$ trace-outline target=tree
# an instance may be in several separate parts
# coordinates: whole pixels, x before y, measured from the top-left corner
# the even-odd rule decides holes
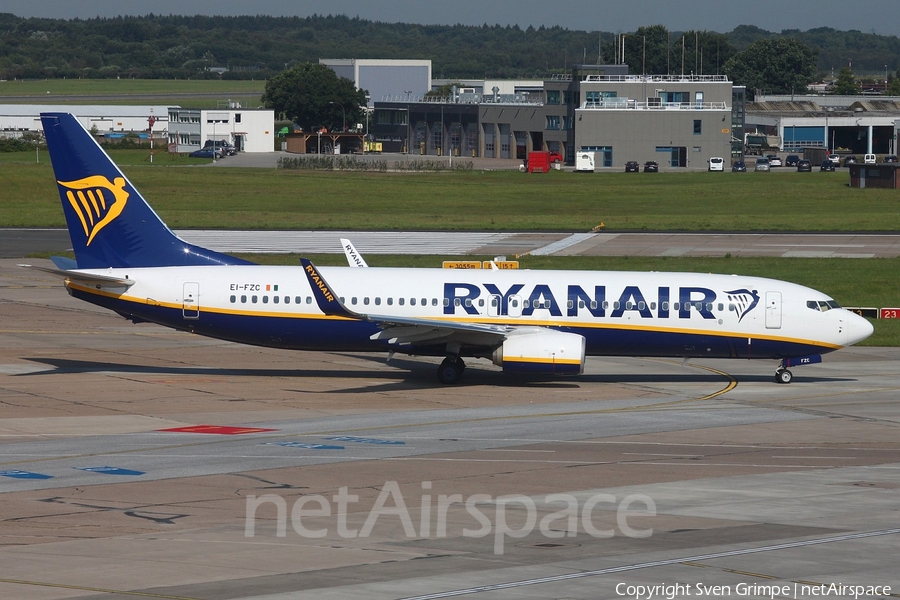
[[[836,95],[855,95],[859,93],[860,87],[850,68],[845,66],[840,71],[834,83],[832,93]]]
[[[900,96],[900,71],[899,69],[897,75],[891,74],[889,77],[887,87],[885,95],[890,96]]]
[[[324,126],[331,130],[340,131],[345,124],[349,127],[361,120],[362,109],[360,107],[365,104],[366,91],[356,89],[352,81],[345,78],[339,78],[333,70],[326,66],[314,63],[302,63],[278,74],[267,82],[262,100],[264,105],[275,110],[276,114],[294,122],[307,131]]]
[[[817,52],[795,39],[785,38],[762,39],[752,44],[745,50],[736,54],[725,63],[724,70],[735,84],[747,86],[748,95],[754,95],[757,90],[783,94],[806,91],[807,87],[815,78],[816,72]]]

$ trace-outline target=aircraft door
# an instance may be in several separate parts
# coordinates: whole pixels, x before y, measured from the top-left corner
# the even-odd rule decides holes
[[[195,282],[185,282],[183,285],[183,319],[199,319],[200,310],[199,299],[199,283]]]
[[[779,292],[766,292],[766,329],[777,329],[781,328],[782,322],[782,294]]]
[[[502,301],[502,297],[499,295],[491,295],[488,302],[487,315],[491,317],[496,317],[500,315],[500,309]]]

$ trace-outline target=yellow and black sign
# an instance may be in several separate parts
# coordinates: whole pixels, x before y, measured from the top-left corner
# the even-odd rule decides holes
[[[484,261],[483,266],[484,269],[492,269],[491,262],[495,265],[497,269],[505,270],[508,269],[519,269],[519,261]]]
[[[443,268],[448,269],[481,269],[483,264],[479,261],[443,261]]]

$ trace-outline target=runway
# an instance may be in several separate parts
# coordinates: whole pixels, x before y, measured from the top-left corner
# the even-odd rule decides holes
[[[343,253],[340,238],[349,238],[362,254],[472,255],[513,257],[526,254],[566,256],[757,256],[827,258],[891,258],[900,256],[900,235],[869,233],[746,233],[534,232],[417,232],[176,230],[176,234],[187,242],[225,253]],[[39,252],[48,253],[66,251],[71,245],[65,229],[26,229],[0,228],[0,258],[13,258]]]
[[[639,586],[689,585],[693,597],[718,584],[740,598],[771,597],[751,585],[788,586],[791,592],[776,597],[812,597],[816,584],[871,586],[861,597],[897,597],[900,589],[895,560],[900,541],[896,512],[900,475],[899,350],[855,347],[826,356],[822,364],[798,368],[790,386],[772,383],[773,362],[591,358],[582,377],[530,383],[507,379],[492,365],[472,360],[462,386],[438,386],[432,359],[277,351],[229,344],[129,321],[71,298],[53,277],[15,267],[19,259],[0,260],[0,566],[0,597],[23,599],[92,598],[286,599],[303,598],[635,598]]]

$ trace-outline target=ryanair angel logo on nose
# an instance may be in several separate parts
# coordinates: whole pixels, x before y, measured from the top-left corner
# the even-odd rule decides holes
[[[90,245],[96,234],[121,214],[130,194],[124,190],[126,183],[124,177],[116,177],[112,182],[105,176],[96,175],[69,182],[58,181],[59,185],[67,188],[66,197],[79,219],[87,237],[86,245]]]
[[[752,310],[756,307],[759,302],[760,297],[757,291],[744,288],[726,292],[729,302],[735,304],[737,313],[739,314],[738,323]]]

